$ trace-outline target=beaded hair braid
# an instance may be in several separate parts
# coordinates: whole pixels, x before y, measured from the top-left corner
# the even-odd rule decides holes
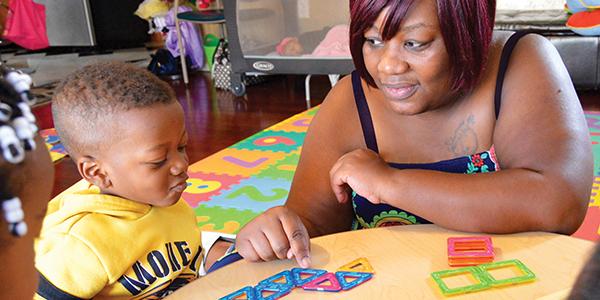
[[[20,164],[25,158],[25,152],[33,150],[36,148],[34,137],[38,129],[35,118],[31,112],[30,106],[36,101],[29,91],[32,80],[30,76],[21,72],[0,64],[0,74],[3,80],[0,80],[0,153],[8,163],[15,164]],[[27,232],[27,226],[24,220],[24,215],[20,199],[12,194],[8,186],[2,186],[0,189],[0,201],[5,219],[8,224],[9,230],[13,236],[24,236]]]

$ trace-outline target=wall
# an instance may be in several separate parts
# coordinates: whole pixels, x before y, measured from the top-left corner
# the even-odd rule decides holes
[[[497,10],[546,10],[563,9],[566,0],[497,0]]]

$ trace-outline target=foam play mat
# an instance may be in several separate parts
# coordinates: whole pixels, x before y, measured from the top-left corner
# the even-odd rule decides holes
[[[44,129],[39,131],[40,136],[45,140],[45,144],[50,154],[52,161],[55,162],[61,159],[67,155],[66,151],[64,147],[60,141],[58,134],[54,128]]]
[[[299,159],[301,149],[307,129],[318,108],[314,108],[293,116],[258,133],[191,165],[188,171],[190,178],[183,197],[196,212],[198,224],[202,230],[217,231],[227,233],[237,233],[243,225],[268,208],[283,204],[287,198],[294,172]],[[600,112],[589,112],[585,114],[591,136],[594,159],[594,180],[589,207],[585,220],[574,236],[595,241],[600,240]],[[64,148],[60,143],[54,128],[40,131],[43,137],[54,161],[66,156]]]
[[[182,196],[196,212],[199,226],[203,230],[217,231],[236,234],[243,225],[262,212],[271,207],[283,204],[287,198],[294,172],[299,159],[300,152],[308,126],[316,112],[318,108],[314,108],[291,117],[229,147],[191,165],[188,170],[189,177],[188,187]]]
[[[582,225],[577,232],[575,232],[574,236],[594,241],[600,241],[600,112],[591,112],[589,111],[585,114],[591,137],[594,160],[594,181],[592,189],[590,202],[586,216]]]
[[[314,109],[298,114],[191,165],[188,172],[190,177],[187,188],[183,195],[184,199],[195,209],[199,226],[204,230],[216,231],[235,234],[243,225],[262,212],[271,207],[283,204],[287,197],[306,131],[318,108]],[[574,236],[591,240],[600,240],[600,112],[586,112],[586,119],[591,131],[595,163],[595,180],[589,210],[583,225]]]

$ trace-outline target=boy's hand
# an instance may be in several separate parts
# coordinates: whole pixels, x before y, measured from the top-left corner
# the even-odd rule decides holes
[[[291,210],[284,206],[276,206],[266,211],[244,226],[237,235],[236,240],[236,247],[239,254],[247,260],[255,262],[258,261],[268,261],[276,259],[290,259],[294,256],[300,266],[304,268],[309,268],[311,263],[310,256],[310,245],[308,233],[300,218]]]

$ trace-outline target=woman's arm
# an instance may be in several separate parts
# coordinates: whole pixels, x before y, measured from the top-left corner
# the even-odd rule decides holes
[[[342,203],[337,202],[330,185],[329,171],[342,154],[355,149],[364,147],[364,140],[353,98],[350,76],[347,76],[336,85],[322,105],[312,122],[303,145],[301,157],[295,173],[289,197],[286,206],[299,215],[307,229],[311,237],[349,230],[352,222],[352,208],[350,203]]]
[[[369,151],[357,150],[343,157],[334,168],[331,175],[333,188],[341,201],[347,201],[344,191],[348,184],[359,193],[370,195],[373,202],[380,202],[403,208],[442,226],[456,230],[503,233],[536,230],[570,233],[574,232],[581,223],[585,214],[591,190],[593,166],[589,135],[582,110],[569,76],[555,48],[544,38],[534,35],[528,35],[519,42],[512,54],[503,90],[501,111],[494,130],[493,142],[502,170],[497,172],[471,175],[455,174],[424,170],[401,170],[391,169],[378,160],[377,155]]]
[[[353,98],[350,77],[341,79],[328,95],[311,124],[304,143],[300,160],[296,170],[288,200],[285,206],[273,207],[257,217],[243,227],[237,235],[236,245],[239,253],[246,259],[252,261],[266,261],[278,258],[282,259],[295,257],[300,266],[306,267],[310,266],[309,245],[309,237],[350,229],[352,218],[352,206],[348,203],[339,204],[331,191],[328,174],[331,167],[341,155],[355,148],[364,147],[364,141]]]

